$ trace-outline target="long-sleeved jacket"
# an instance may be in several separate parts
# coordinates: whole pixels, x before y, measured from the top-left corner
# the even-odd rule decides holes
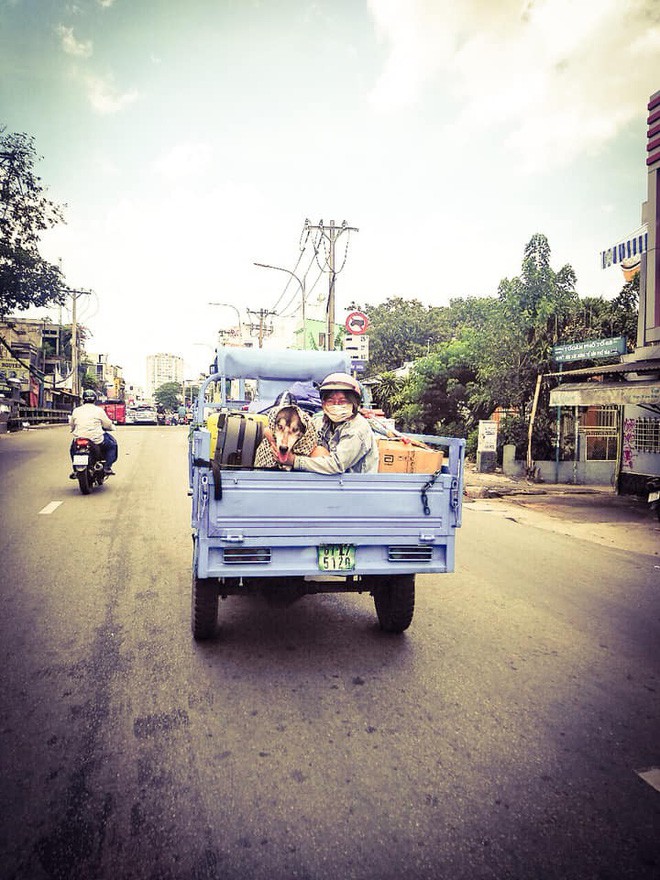
[[[319,436],[319,443],[330,451],[330,455],[322,457],[296,456],[292,469],[325,474],[378,472],[379,457],[376,438],[368,421],[359,413],[348,421],[338,424],[333,423],[320,412],[314,418]]]
[[[114,425],[103,409],[95,404],[87,403],[75,408],[69,417],[70,428],[75,438],[84,437],[96,443],[102,443],[104,439],[104,431],[114,431]]]

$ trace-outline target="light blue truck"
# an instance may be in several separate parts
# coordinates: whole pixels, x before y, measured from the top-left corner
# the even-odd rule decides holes
[[[398,634],[408,628],[413,618],[416,573],[446,573],[454,570],[455,536],[461,524],[465,440],[454,438],[413,435],[444,452],[443,467],[434,473],[381,473],[322,475],[300,471],[220,468],[211,456],[211,432],[206,426],[209,413],[215,408],[225,412],[233,407],[227,389],[238,382],[240,398],[246,397],[245,382],[251,379],[256,392],[251,409],[266,408],[295,382],[320,382],[328,373],[350,371],[350,362],[344,352],[225,348],[218,351],[217,370],[200,387],[191,433],[189,469],[192,500],[193,553],[191,630],[196,641],[216,635],[219,598],[259,591],[274,601],[288,602],[304,595],[325,592],[366,592],[372,595],[381,629]]]

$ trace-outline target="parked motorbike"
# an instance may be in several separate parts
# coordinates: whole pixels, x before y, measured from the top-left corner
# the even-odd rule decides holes
[[[655,512],[659,521],[660,521],[660,478],[654,478],[649,481],[647,485],[648,493],[647,501],[649,505],[649,509]]]
[[[78,481],[80,490],[83,495],[89,495],[95,485],[101,486],[106,477],[104,470],[104,463],[101,446],[86,438],[76,438],[74,442],[73,457],[72,461],[73,469]]]

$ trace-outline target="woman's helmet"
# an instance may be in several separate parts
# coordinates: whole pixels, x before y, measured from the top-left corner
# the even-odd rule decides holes
[[[357,395],[358,401],[361,401],[362,393],[361,388],[357,380],[345,373],[332,373],[323,380],[319,388],[320,395],[323,398],[325,394],[334,391],[340,391],[349,392]]]
[[[85,389],[82,396],[83,401],[89,403],[96,403],[97,399],[97,393],[92,389]]]

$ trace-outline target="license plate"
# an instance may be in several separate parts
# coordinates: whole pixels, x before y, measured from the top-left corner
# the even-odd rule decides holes
[[[355,546],[348,544],[332,544],[330,545],[320,545],[318,549],[318,561],[319,569],[325,571],[350,571],[355,569]]]
[[[89,459],[87,454],[74,454],[73,461],[73,465],[84,466],[88,464]]]
[[[655,501],[660,500],[660,490],[649,493],[648,500],[649,503]]]

